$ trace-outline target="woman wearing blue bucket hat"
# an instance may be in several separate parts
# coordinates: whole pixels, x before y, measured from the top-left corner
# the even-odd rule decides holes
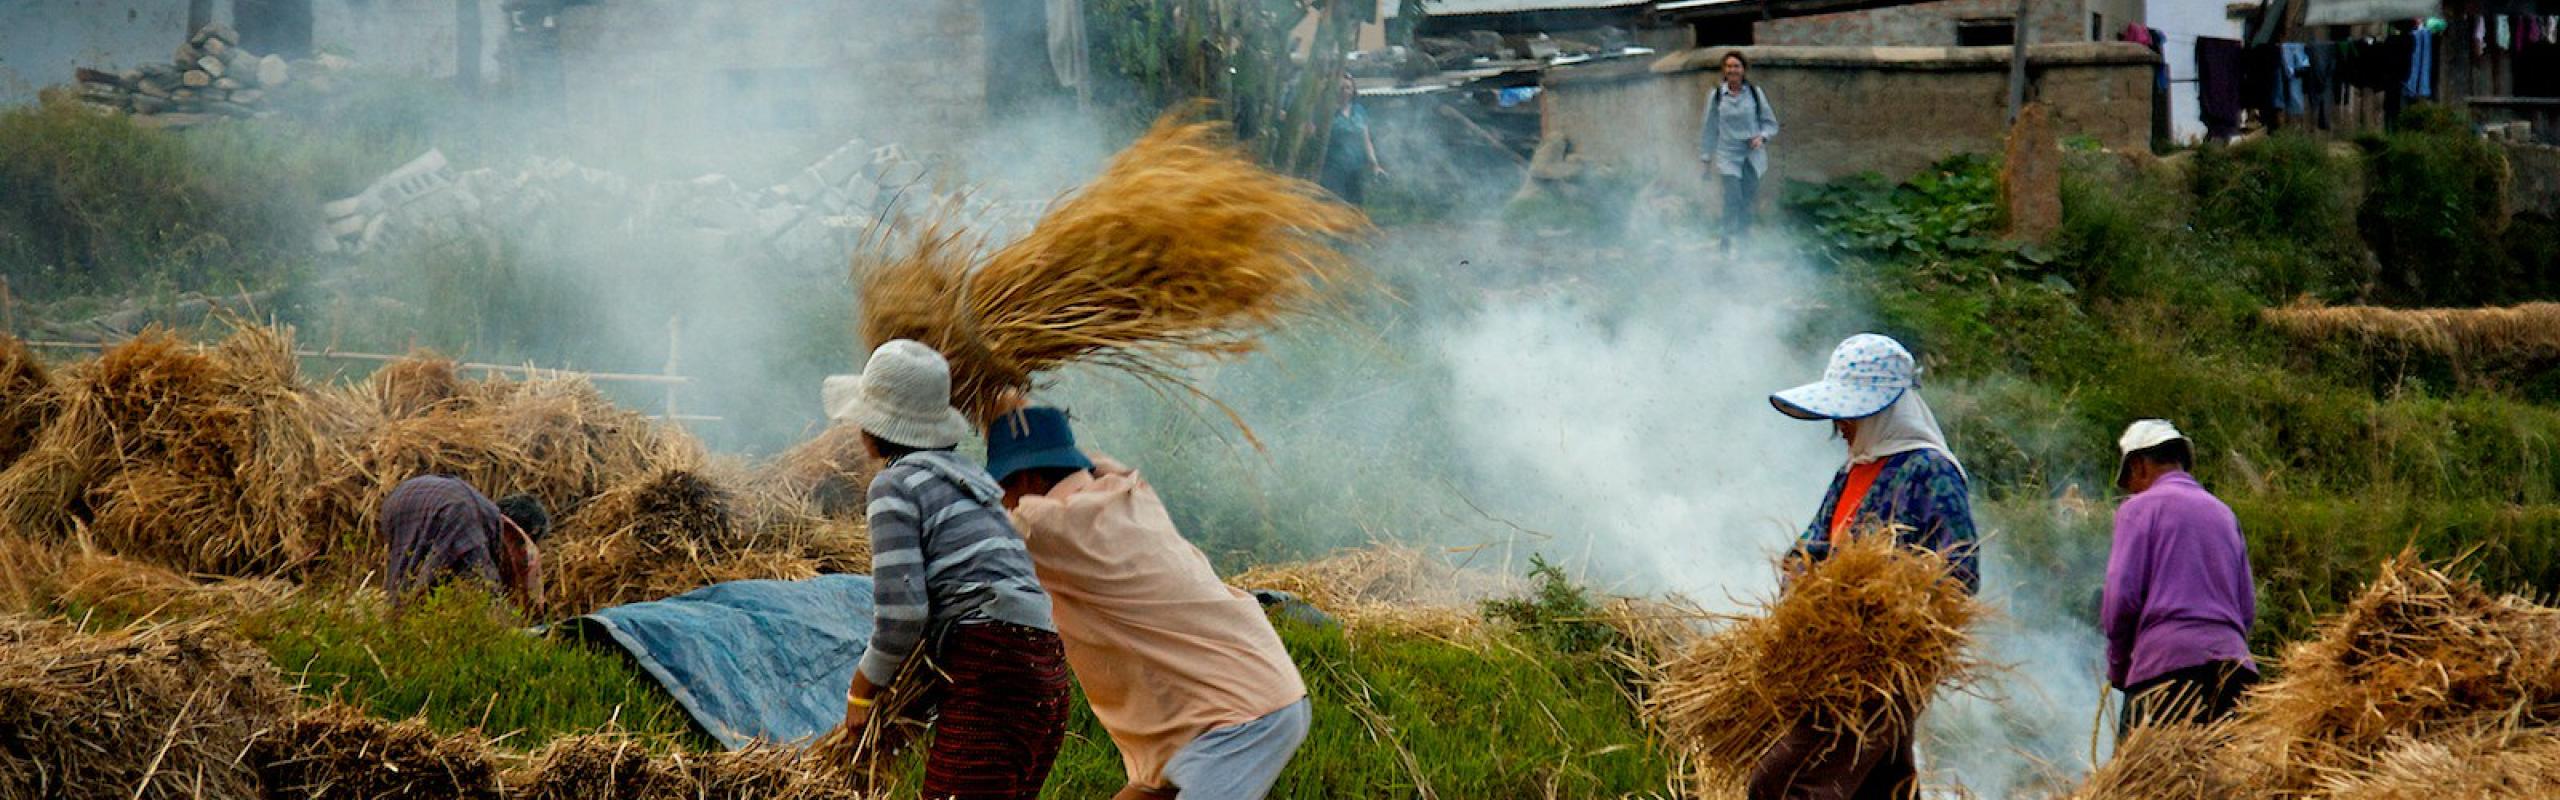
[[[1788,560],[1790,573],[1824,560],[1836,544],[1867,531],[1892,530],[1903,545],[1941,552],[1969,591],[1978,588],[1975,532],[1966,477],[1918,389],[1918,368],[1910,352],[1890,337],[1861,333],[1840,343],[1820,380],[1772,394],[1768,400],[1778,411],[1796,419],[1829,421],[1848,448],[1848,462],[1839,470]],[[1785,735],[1756,765],[1750,778],[1749,795],[1752,799],[1786,797],[1903,798],[1916,796],[1916,761],[1911,730],[1871,731],[1852,747],[1838,746],[1818,721],[1806,720]]]

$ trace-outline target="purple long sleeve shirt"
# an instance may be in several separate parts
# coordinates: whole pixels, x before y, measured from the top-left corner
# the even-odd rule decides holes
[[[2108,680],[2123,689],[2172,671],[2219,661],[2232,661],[2257,670],[2248,652],[2247,635],[2255,621],[2255,593],[2246,547],[2233,512],[2183,471],[2172,471],[2121,504],[2115,515],[2113,540],[2102,600],[2101,625],[2108,637]]]

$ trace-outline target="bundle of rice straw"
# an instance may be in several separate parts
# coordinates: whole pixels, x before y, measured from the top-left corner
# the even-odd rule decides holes
[[[1112,161],[1099,178],[1050,210],[1027,235],[974,265],[975,238],[942,225],[929,228],[906,252],[862,258],[855,268],[864,310],[859,332],[870,347],[898,338],[916,339],[944,353],[953,363],[955,405],[982,415],[1007,388],[1028,388],[1033,375],[1076,361],[1115,368],[1161,384],[1191,389],[1178,374],[1186,357],[1230,357],[1256,348],[1258,333],[1314,301],[1320,284],[1349,276],[1350,261],[1336,249],[1336,241],[1366,230],[1365,218],[1308,182],[1266,171],[1232,143],[1223,125],[1184,122],[1181,111],[1166,117]]]
[[[263,653],[234,639],[209,621],[96,635],[80,633],[65,624],[22,617],[0,617],[0,797],[123,800],[139,798],[258,800],[264,796],[255,766],[243,758],[263,730],[284,711],[291,698]]]
[[[0,516],[26,534],[61,537],[85,520],[95,539],[114,551],[149,557],[180,570],[235,575],[267,574],[284,569],[311,555],[299,496],[320,472],[322,452],[304,396],[288,329],[243,325],[213,348],[190,346],[157,329],[108,350],[98,360],[77,366],[58,389],[58,413],[39,436],[36,449],[0,474]]]
[[[769,493],[736,489],[732,468],[714,463],[679,464],[609,490],[583,505],[557,525],[549,589],[555,610],[576,614],[623,603],[664,598],[715,583],[746,579],[803,579],[826,572],[867,572],[869,553],[858,527],[830,524]]]
[[[1400,544],[1380,542],[1362,548],[1341,550],[1320,560],[1291,564],[1261,565],[1229,577],[1227,583],[1244,590],[1271,589],[1287,592],[1340,619],[1348,628],[1425,636],[1455,643],[1470,643],[1482,638],[1486,627],[1478,606],[1482,601],[1516,594],[1519,585],[1508,576],[1458,567],[1435,555]]]
[[[809,746],[808,760],[844,777],[850,784],[867,793],[885,797],[902,794],[897,785],[905,758],[917,742],[923,741],[930,732],[934,711],[928,701],[948,683],[948,675],[935,665],[930,654],[920,650],[905,661],[889,685],[878,692],[869,721],[858,731],[842,722]]]
[[[2241,706],[2233,757],[2253,770],[2264,794],[2305,796],[2324,783],[2337,783],[2371,772],[2389,750],[2406,741],[2483,740],[2515,730],[2540,731],[2560,722],[2560,612],[2514,597],[2494,597],[2473,582],[2424,566],[2412,553],[2404,553],[2387,563],[2361,596],[2323,624],[2314,638],[2295,644],[2281,660],[2281,677],[2257,688]]]
[[[2549,732],[2491,731],[2428,740],[2403,740],[2359,774],[2326,779],[2320,791],[2337,800],[2542,800],[2560,796],[2560,736]]]
[[[2364,306],[2324,307],[2310,304],[2266,309],[2260,313],[2269,326],[2296,338],[2316,342],[2341,342],[2427,353],[2460,361],[2494,357],[2541,359],[2560,358],[2560,303],[2532,303],[2509,307],[2487,308],[2400,309]]]
[[[2195,800],[2199,798],[2239,798],[2247,795],[2244,775],[2228,768],[2221,760],[2233,741],[2233,727],[2227,722],[2210,725],[2173,724],[2138,727],[2118,745],[2111,759],[2091,774],[2080,788],[2068,796],[2073,800]]]
[[[460,376],[457,362],[429,351],[419,350],[381,367],[368,377],[365,386],[381,413],[392,419],[417,417],[453,404],[470,402],[469,384]]]
[[[754,482],[789,496],[805,498],[823,515],[832,518],[859,518],[864,515],[869,481],[875,471],[863,443],[860,428],[849,425],[832,425],[815,437],[796,445],[760,467]]]
[[[1701,772],[1726,776],[1745,775],[1765,750],[1801,720],[1812,720],[1836,736],[1855,737],[1887,725],[1908,728],[1938,690],[1968,683],[1980,666],[1966,651],[1972,639],[1970,628],[1983,611],[1939,554],[1898,546],[1888,532],[1876,530],[1839,547],[1758,614],[1739,617],[1663,665],[1645,700],[1645,712],[1676,750],[1691,755]]]
[[[4,468],[35,447],[37,435],[52,415],[54,400],[49,393],[52,381],[44,365],[22,341],[5,333],[0,333],[0,468]]]
[[[364,798],[371,800],[501,800],[497,771],[482,742],[467,736],[439,736],[418,720],[390,723],[369,718],[348,707],[334,704],[297,713],[260,739],[251,756],[271,799],[278,800],[323,800],[327,798]]]
[[[641,744],[624,737],[607,734],[561,739],[540,750],[526,767],[510,776],[514,800],[586,800],[593,797],[626,800],[858,800],[865,797],[836,775],[795,750],[765,747],[708,755],[675,754],[653,755]]]

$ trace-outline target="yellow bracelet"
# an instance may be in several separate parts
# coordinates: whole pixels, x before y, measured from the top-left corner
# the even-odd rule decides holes
[[[848,701],[853,707],[864,708],[869,708],[875,706],[875,700],[868,698],[856,697],[848,695]]]

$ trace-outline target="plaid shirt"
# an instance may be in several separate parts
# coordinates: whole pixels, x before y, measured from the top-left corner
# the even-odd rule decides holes
[[[398,604],[455,576],[476,578],[507,593],[531,610],[542,596],[539,552],[527,535],[503,515],[494,502],[463,481],[447,476],[432,475],[413,478],[397,486],[386,501],[378,522],[379,532],[389,546],[389,564],[384,576],[385,589]]]

